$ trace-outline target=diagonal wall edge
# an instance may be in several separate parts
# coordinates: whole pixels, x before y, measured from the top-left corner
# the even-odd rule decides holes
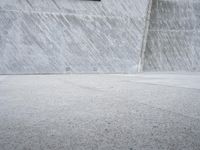
[[[152,0],[149,0],[148,8],[147,10],[145,22],[145,29],[144,31],[142,44],[141,49],[140,58],[138,66],[138,72],[142,72],[143,71],[144,59],[145,59],[144,56],[145,51],[147,42],[147,38],[148,34],[150,21],[152,6]]]

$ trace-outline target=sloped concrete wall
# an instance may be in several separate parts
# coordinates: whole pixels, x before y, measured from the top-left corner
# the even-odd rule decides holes
[[[143,70],[146,71],[200,71],[200,0],[153,0],[151,15],[150,20],[150,24],[146,47],[144,55],[144,59]]]
[[[48,73],[132,73],[137,72],[140,56],[145,25],[145,19],[148,6],[149,0],[103,0],[100,2],[95,2],[84,0],[0,0],[0,74],[25,74]]]

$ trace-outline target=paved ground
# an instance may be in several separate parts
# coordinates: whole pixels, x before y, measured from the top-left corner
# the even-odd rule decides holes
[[[50,75],[4,76],[0,76],[0,150],[94,150],[98,149],[103,150],[161,150],[165,149],[174,150],[200,150],[200,74],[163,74],[149,73],[147,74],[125,75]]]

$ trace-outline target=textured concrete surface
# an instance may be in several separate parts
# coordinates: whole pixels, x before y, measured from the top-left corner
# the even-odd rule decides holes
[[[102,0],[101,2],[84,0],[21,0],[0,0],[0,74],[29,74],[52,73],[135,73],[139,71],[176,71],[199,72],[200,68],[200,1],[198,0]],[[150,18],[148,18],[148,12],[151,1],[152,3]]]
[[[199,24],[200,20],[200,0],[153,0],[151,15],[150,20],[150,25],[145,53],[144,66],[144,71],[200,71],[200,36]]]
[[[24,74],[47,73],[132,73],[137,72],[139,63],[143,36],[145,25],[145,18],[149,2],[148,0],[103,0],[100,2],[96,2],[84,0],[23,0],[0,0],[0,74]]]
[[[45,76],[37,75],[19,76],[15,75],[7,76],[0,76],[0,150],[53,150],[57,149],[62,150],[92,150],[96,149],[105,150],[111,149],[116,150],[164,150],[199,150],[200,144],[200,74],[165,74],[150,73],[146,74],[124,75],[53,75]]]

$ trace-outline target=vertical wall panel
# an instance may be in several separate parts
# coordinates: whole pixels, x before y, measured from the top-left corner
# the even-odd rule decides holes
[[[141,49],[145,23],[145,18],[149,0],[103,0],[100,2],[87,1],[81,0],[32,0],[0,0],[0,74],[23,74],[46,73],[133,73],[137,71]]]
[[[197,0],[153,0],[154,2],[152,8],[152,12],[150,21],[149,36],[148,34],[147,44],[145,52],[145,60],[143,66],[144,71],[200,71],[200,66],[199,64],[200,60],[199,37],[199,20],[200,22],[199,14],[200,2]],[[158,43],[156,47],[150,43]]]

